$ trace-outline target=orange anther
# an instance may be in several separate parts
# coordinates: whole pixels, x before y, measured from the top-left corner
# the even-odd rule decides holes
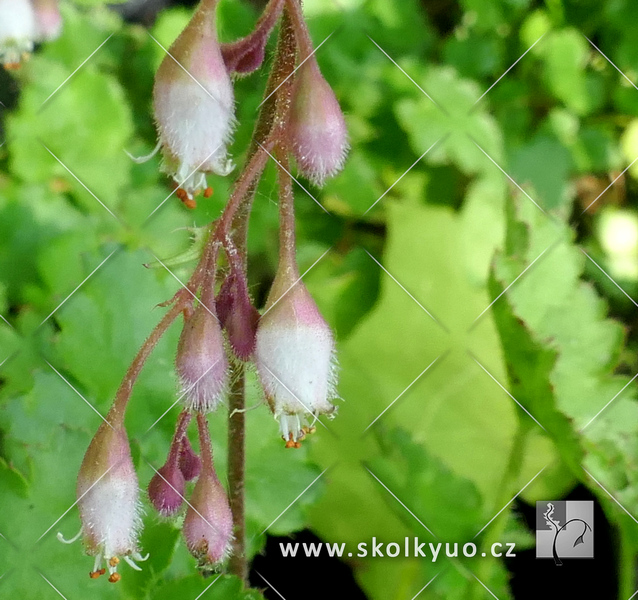
[[[109,559],[109,565],[112,567],[114,567],[118,565],[120,561],[120,560],[118,557],[114,556]]]
[[[301,443],[302,442],[298,441],[294,443],[294,448],[301,448]]]
[[[194,209],[198,206],[195,200],[190,198],[187,198],[182,200],[184,205],[189,209]]]
[[[213,194],[213,188],[209,186],[209,187],[206,188],[204,192],[204,197],[206,198],[210,198]]]
[[[89,573],[89,577],[92,579],[96,579],[99,578],[102,573],[99,571],[94,571]]]
[[[181,188],[178,188],[175,192],[176,196],[182,201],[185,201],[188,197],[188,195],[186,191]]]
[[[291,440],[290,440],[285,443],[285,448],[295,448],[297,443]]]
[[[120,574],[116,572],[114,573],[113,573],[109,576],[108,581],[111,583],[117,583],[121,578]]]
[[[14,71],[19,70],[21,66],[19,62],[17,63],[8,63],[4,65],[5,70],[10,71]]]

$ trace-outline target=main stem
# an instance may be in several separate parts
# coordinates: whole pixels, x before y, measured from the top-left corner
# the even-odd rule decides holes
[[[228,465],[229,499],[234,521],[234,537],[228,571],[248,583],[248,563],[246,549],[245,503],[245,474],[246,468],[245,445],[246,433],[245,404],[245,365],[237,361],[232,368],[232,386],[229,401],[228,442]],[[274,64],[266,90],[266,100],[258,117],[249,151],[250,162],[259,157],[267,157],[264,147],[269,143],[268,153],[274,148],[285,131],[285,124],[290,103],[291,77],[295,67],[297,49],[294,31],[288,12],[284,11]],[[236,250],[245,267],[247,253],[246,248],[249,215],[256,188],[256,177],[246,188],[244,195],[237,200],[237,209],[233,212],[235,232],[233,237]]]

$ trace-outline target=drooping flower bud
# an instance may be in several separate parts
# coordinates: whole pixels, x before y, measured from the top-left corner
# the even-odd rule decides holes
[[[182,505],[184,500],[185,486],[185,478],[179,466],[179,456],[181,443],[174,440],[171,446],[168,458],[164,466],[159,469],[152,478],[148,487],[148,494],[152,505],[162,517],[169,517],[174,515],[178,512]]]
[[[90,574],[91,578],[96,578],[107,570],[101,566],[104,562],[109,572],[109,581],[116,583],[120,578],[116,568],[122,558],[135,569],[140,570],[133,560],[146,560],[139,555],[138,534],[141,526],[139,492],[138,483],[132,460],[127,436],[123,425],[114,425],[104,422],[99,428],[86,453],[79,472],[77,484],[78,507],[82,524],[81,530],[87,553],[95,557],[94,569]],[[59,539],[64,540],[59,533]]]
[[[30,0],[0,0],[0,63],[7,69],[18,69],[21,62],[27,58],[33,49],[33,42],[36,36],[36,25],[34,12]]]
[[[218,316],[227,333],[229,342],[234,354],[241,360],[246,361],[250,359],[255,348],[256,330],[259,314],[250,300],[245,274],[231,270],[222,285],[216,301]]]
[[[202,466],[202,462],[198,454],[195,453],[187,436],[183,436],[179,459],[179,467],[186,481],[190,481],[199,476]]]
[[[61,34],[63,22],[60,11],[59,0],[32,0],[35,13],[36,31],[36,39],[39,41],[51,41],[57,39]]]
[[[182,389],[183,403],[187,410],[198,411],[206,413],[214,410],[223,398],[227,387],[228,375],[228,363],[225,352],[221,327],[214,313],[206,306],[200,303],[191,316],[186,319],[178,345],[176,366]]]
[[[207,189],[206,173],[214,172],[219,175],[227,175],[233,168],[232,161],[227,158],[227,145],[230,141],[235,124],[233,87],[223,59],[215,28],[215,16],[218,0],[202,0],[189,23],[171,47],[157,71],[153,94],[155,118],[164,159],[163,168],[174,180],[180,188],[178,195],[183,199],[192,200],[193,195]]]
[[[334,92],[321,73],[315,59],[312,55],[299,67],[294,85],[289,127],[289,141],[300,172],[314,183],[320,186],[330,177],[342,170],[349,147],[345,120]]]
[[[252,73],[262,65],[265,55],[266,44],[283,8],[284,0],[270,0],[258,22],[254,30],[247,36],[234,42],[222,45],[222,55],[228,71],[240,75],[246,75]]]
[[[296,447],[305,435],[307,421],[320,415],[334,413],[335,408],[330,401],[336,397],[335,388],[336,371],[334,337],[306,288],[299,279],[295,269],[280,268],[270,292],[265,312],[258,325],[255,355],[255,362],[266,398],[275,416],[279,420],[281,433],[288,447]]]
[[[202,415],[198,415],[198,422],[200,430],[200,441],[202,445],[203,467],[192,494],[187,511],[183,526],[183,534],[189,551],[199,562],[199,566],[203,568],[219,566],[229,555],[233,528],[233,519],[227,495],[214,469],[211,450],[206,421]]]

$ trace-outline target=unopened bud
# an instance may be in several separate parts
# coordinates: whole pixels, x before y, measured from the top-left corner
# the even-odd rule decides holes
[[[190,481],[199,476],[202,466],[202,461],[198,454],[195,453],[187,436],[183,436],[179,457],[179,467],[185,480]]]
[[[191,316],[187,318],[179,341],[176,362],[176,366],[182,389],[183,403],[188,410],[207,413],[214,410],[223,398],[227,387],[228,375],[228,363],[225,352],[222,329],[214,313],[206,306],[200,303]]]
[[[7,69],[17,69],[23,60],[27,59],[33,48],[33,43],[36,36],[36,24],[34,12],[30,0],[0,0],[0,63]]]
[[[63,22],[59,6],[59,0],[32,0],[35,13],[36,31],[36,36],[38,41],[51,41],[58,38],[61,34]]]
[[[322,75],[314,57],[310,57],[299,67],[294,85],[289,127],[289,141],[299,169],[302,174],[320,187],[326,179],[333,176],[342,170],[349,147],[345,120],[334,92]]]
[[[149,484],[148,493],[151,503],[161,516],[166,517],[172,516],[178,512],[184,502],[185,482],[184,476],[178,465],[177,452],[174,459],[171,451],[167,463],[156,472]]]
[[[188,549],[199,562],[200,567],[217,566],[228,557],[232,538],[233,518],[226,493],[213,469],[205,465],[203,470],[195,486],[187,511],[183,526],[183,533]]]
[[[191,20],[171,47],[157,71],[153,93],[155,117],[164,159],[164,168],[191,201],[194,195],[207,189],[206,173],[214,172],[219,175],[227,175],[233,168],[232,161],[228,160],[226,146],[230,141],[235,124],[233,87],[223,59],[215,28],[215,13],[218,0],[202,0]]]
[[[222,285],[216,301],[217,309],[220,320],[227,333],[229,342],[235,356],[241,360],[246,361],[250,359],[254,350],[257,323],[259,319],[259,313],[254,307],[250,299],[245,275],[237,273],[231,271],[224,281]]]
[[[258,324],[255,361],[266,398],[275,416],[279,420],[281,433],[286,442],[296,443],[304,437],[303,427],[309,419],[315,419],[318,415],[334,413],[335,408],[330,401],[335,397],[335,346],[332,332],[320,313],[314,301],[301,281],[295,281],[295,273],[277,276],[270,293],[265,313]]]

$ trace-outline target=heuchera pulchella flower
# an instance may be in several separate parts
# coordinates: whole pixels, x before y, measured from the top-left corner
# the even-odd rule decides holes
[[[202,471],[198,479],[190,499],[183,525],[183,534],[188,548],[191,553],[198,561],[200,568],[217,567],[228,558],[232,539],[233,519],[227,495],[213,468],[211,456],[210,460],[204,458]]]
[[[313,55],[299,67],[294,86],[288,134],[291,147],[300,172],[318,186],[323,185],[326,179],[332,177],[342,170],[349,147],[345,120],[337,99],[331,87],[323,77]]]
[[[334,414],[335,408],[330,401],[336,397],[335,388],[336,373],[334,337],[330,328],[321,315],[313,299],[299,278],[296,269],[286,267],[285,262],[280,267],[270,292],[265,312],[258,325],[255,355],[255,362],[267,401],[279,422],[281,434],[289,447],[297,447],[305,435],[309,418],[313,422],[320,414]]]
[[[182,390],[182,402],[186,409],[206,413],[213,411],[223,399],[227,388],[229,366],[225,351],[222,329],[215,313],[201,302],[185,321],[183,330],[179,341],[176,359],[176,367]]]
[[[17,69],[22,61],[28,58],[32,50],[37,31],[34,11],[30,0],[0,0],[0,62],[6,69]]]
[[[218,0],[202,0],[191,21],[176,40],[163,60],[156,74],[153,96],[155,117],[164,161],[163,168],[175,181],[180,199],[192,201],[194,195],[207,190],[206,173],[229,174],[235,166],[227,156],[227,145],[230,141],[235,126],[233,85],[223,59],[215,28],[215,16]]]
[[[36,33],[36,39],[39,41],[51,41],[57,39],[61,34],[63,22],[59,5],[59,0],[32,0],[35,13]]]
[[[149,500],[157,512],[163,517],[169,517],[175,515],[183,505],[185,489],[185,477],[179,466],[179,443],[176,448],[172,445],[166,464],[159,469],[149,482],[148,491]]]
[[[109,581],[114,583],[121,579],[116,567],[122,558],[137,571],[141,569],[133,562],[147,559],[139,554],[138,535],[141,525],[141,506],[139,498],[139,488],[125,429],[122,425],[113,425],[103,422],[87,449],[78,475],[77,490],[78,505],[82,527],[80,532],[70,543],[82,535],[87,553],[95,557],[94,567],[90,577],[95,579],[109,570]],[[67,541],[58,533],[59,540]]]

